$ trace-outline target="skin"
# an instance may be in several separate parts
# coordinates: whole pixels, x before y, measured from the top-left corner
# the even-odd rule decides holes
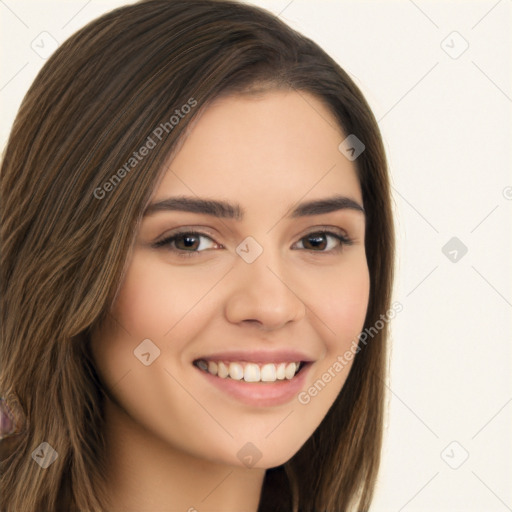
[[[351,361],[307,404],[300,404],[296,396],[286,404],[262,408],[244,404],[212,386],[192,363],[198,357],[226,350],[298,349],[314,359],[302,390],[308,390],[348,350],[363,328],[369,294],[369,277],[364,246],[365,217],[363,212],[349,209],[300,218],[287,218],[288,210],[297,203],[341,194],[363,205],[355,166],[337,148],[345,136],[329,111],[315,96],[291,91],[269,91],[259,95],[230,96],[216,100],[199,116],[154,192],[151,203],[180,195],[238,202],[245,211],[243,221],[181,211],[159,211],[143,218],[119,293],[111,310],[110,320],[92,333],[91,346],[99,374],[112,398],[107,401],[105,410],[109,485],[113,511],[256,511],[265,470],[288,461],[317,428],[342,388],[351,367]],[[181,257],[169,247],[154,248],[153,244],[171,234],[177,228],[191,228],[208,233],[191,257]],[[349,236],[353,242],[336,250],[340,243],[329,235],[320,249],[311,248],[307,235],[323,227]],[[248,235],[256,239],[264,252],[250,265],[234,251]],[[160,350],[160,356],[146,367],[133,354],[143,339],[150,339]],[[259,462],[248,468],[236,454],[249,441],[262,453]]]

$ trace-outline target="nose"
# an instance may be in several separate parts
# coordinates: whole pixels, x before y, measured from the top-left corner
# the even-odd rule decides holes
[[[301,298],[296,293],[290,279],[283,276],[282,271],[276,271],[281,268],[268,258],[263,257],[265,253],[252,263],[248,264],[240,259],[236,262],[230,278],[234,284],[225,305],[225,315],[229,322],[236,324],[244,323],[257,325],[260,330],[269,331],[279,329],[291,322],[297,322],[304,318],[306,311],[306,306]]]

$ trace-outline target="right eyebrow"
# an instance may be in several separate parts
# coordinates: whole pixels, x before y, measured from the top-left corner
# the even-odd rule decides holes
[[[181,197],[173,197],[165,199],[156,203],[150,204],[143,214],[145,216],[164,211],[182,211],[209,215],[222,218],[231,218],[237,220],[242,220],[243,216],[243,211],[239,204],[233,204],[223,201],[196,198],[192,197],[179,196]]]

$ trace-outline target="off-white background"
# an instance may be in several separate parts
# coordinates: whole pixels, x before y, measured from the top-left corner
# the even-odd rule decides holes
[[[255,4],[270,9],[295,28],[314,39],[348,71],[366,95],[382,129],[390,164],[397,223],[398,257],[395,299],[404,306],[393,323],[389,413],[382,469],[372,512],[469,511],[487,512],[512,510],[512,456],[511,315],[512,306],[511,249],[512,176],[511,171],[511,0],[473,1],[359,1],[251,0]],[[22,96],[45,61],[30,46],[50,49],[52,36],[59,44],[87,22],[113,8],[130,2],[114,0],[25,1],[0,0],[1,56],[0,94],[2,151]],[[469,249],[463,256],[460,244],[441,249],[455,236]]]

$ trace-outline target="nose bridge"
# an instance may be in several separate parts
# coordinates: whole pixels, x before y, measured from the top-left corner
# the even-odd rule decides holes
[[[293,321],[297,321],[304,317],[306,308],[301,298],[297,296],[293,289],[293,285],[285,275],[285,264],[277,249],[272,249],[269,244],[265,248],[249,237],[236,247],[239,257],[235,261],[231,278],[235,283],[227,300],[226,307],[226,315],[229,321],[235,323],[246,321],[255,321],[265,328],[277,328]]]

